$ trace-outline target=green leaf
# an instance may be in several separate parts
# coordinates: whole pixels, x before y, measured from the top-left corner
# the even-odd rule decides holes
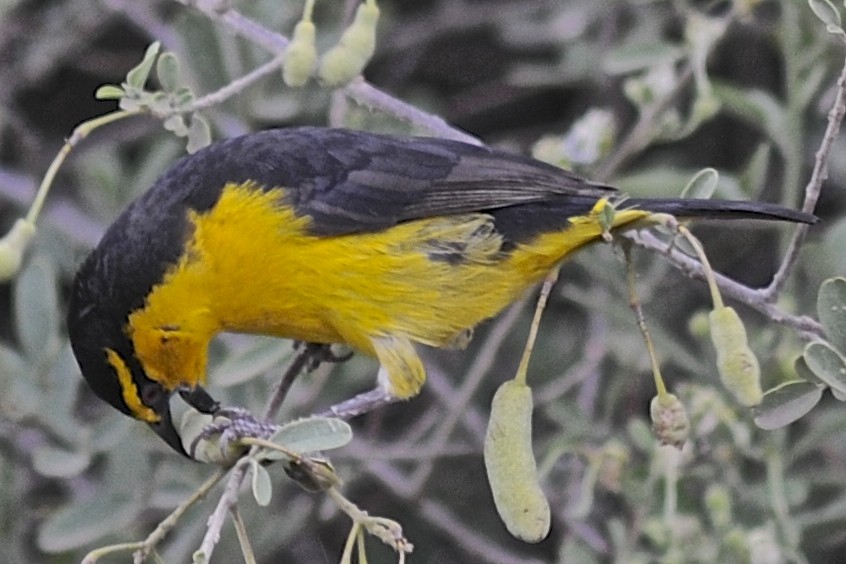
[[[283,425],[269,440],[292,451],[303,454],[339,448],[347,444],[352,438],[352,429],[346,422],[340,419],[324,417],[312,417],[291,422]],[[283,454],[273,451],[265,457],[271,460],[286,458]]]
[[[826,25],[827,29],[832,27],[836,29],[841,29],[841,17],[839,11],[830,0],[808,0],[808,5],[816,16]]]
[[[92,498],[63,508],[53,514],[44,521],[38,531],[37,542],[39,549],[48,553],[57,553],[77,549],[114,534],[125,533],[124,529],[134,523],[140,512],[140,506],[128,493],[98,491]]]
[[[254,459],[250,460],[252,479],[252,492],[256,501],[259,506],[266,507],[270,503],[272,496],[272,485],[270,476],[266,469]]]
[[[156,61],[156,71],[158,80],[163,90],[167,92],[175,92],[179,86],[180,71],[178,57],[173,53],[168,51],[161,54]]]
[[[211,133],[209,124],[198,112],[191,116],[191,121],[187,135],[188,142],[186,148],[187,152],[192,154],[211,143]]]
[[[16,280],[13,294],[16,331],[21,347],[29,359],[37,361],[53,350],[59,339],[59,306],[57,280],[57,273],[53,264],[41,256],[29,261]]]
[[[42,446],[35,449],[33,453],[33,463],[35,470],[45,477],[66,478],[70,478],[78,475],[84,471],[89,465],[91,461],[91,456],[87,453],[78,451],[74,452],[51,446]]]
[[[719,182],[719,173],[713,168],[704,168],[698,172],[687,184],[681,194],[681,198],[693,198],[706,199],[711,198]]]
[[[95,98],[99,100],[110,100],[114,99],[116,100],[122,98],[125,94],[123,89],[117,85],[107,84],[99,87],[95,92]]]
[[[155,42],[149,45],[141,62],[127,73],[126,78],[126,82],[131,86],[138,89],[143,89],[160,49],[160,42]]]
[[[804,353],[804,357],[809,369],[826,384],[830,386],[833,390],[837,390],[842,393],[846,393],[846,363],[839,353],[835,350],[826,342],[814,342],[808,344],[805,348]]]
[[[839,277],[825,280],[820,287],[817,298],[817,313],[829,342],[842,353],[846,353],[846,278]]]
[[[820,400],[825,388],[815,383],[798,380],[784,383],[766,392],[760,405],[754,408],[754,422],[760,428],[767,430],[773,430],[790,424],[807,414]]]

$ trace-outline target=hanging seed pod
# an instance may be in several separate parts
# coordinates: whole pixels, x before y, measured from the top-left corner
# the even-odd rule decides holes
[[[316,39],[316,29],[311,19],[311,11],[314,1],[309,1],[306,5],[303,17],[299,23],[295,26],[291,41],[288,45],[283,56],[283,79],[286,85],[293,87],[303,86],[310,78],[316,66],[317,58]]]
[[[716,307],[709,315],[711,339],[717,353],[717,362],[719,374],[724,385],[735,397],[740,404],[748,407],[758,405],[762,401],[763,395],[760,378],[760,366],[754,353],[748,345],[746,331],[742,321],[734,309],[730,307]]]
[[[494,396],[484,446],[484,458],[488,478],[499,515],[512,535],[527,542],[536,543],[547,537],[550,527],[550,509],[540,485],[531,442],[531,430],[532,402],[531,389],[523,383],[510,379],[500,387]]]
[[[35,225],[27,220],[20,218],[14,224],[12,228],[0,241],[0,282],[10,280],[19,271],[23,258],[24,253],[36,231]]]
[[[662,445],[670,445],[679,449],[683,447],[689,436],[690,426],[685,407],[674,394],[666,393],[654,396],[650,404],[650,415],[653,425],[653,430]]]
[[[353,22],[343,33],[338,43],[321,57],[318,76],[322,83],[334,87],[343,85],[348,83],[360,75],[375,51],[376,29],[379,16],[379,9],[374,0],[369,0],[359,6]]]

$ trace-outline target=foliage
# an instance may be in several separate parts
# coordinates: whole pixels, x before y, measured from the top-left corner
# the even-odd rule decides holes
[[[698,2],[497,1],[493,10],[474,2],[415,3],[381,0],[375,55],[364,75],[333,91],[319,81],[319,57],[339,44],[357,5],[317,0],[304,14],[302,2],[153,2],[81,0],[70,3],[0,2],[0,37],[15,60],[0,68],[0,232],[12,228],[68,133],[81,121],[113,111],[115,101],[95,101],[93,95],[120,100],[124,111],[150,113],[71,139],[75,148],[62,167],[33,241],[14,280],[0,287],[0,472],[5,478],[0,503],[5,562],[76,561],[95,547],[141,540],[205,482],[211,502],[186,509],[156,550],[167,563],[196,559],[218,497],[211,467],[177,458],[146,429],[96,401],[78,374],[63,325],[66,291],[76,265],[111,220],[185,149],[179,134],[192,145],[272,126],[307,123],[466,137],[443,120],[490,143],[525,150],[641,196],[703,195],[770,200],[794,207],[826,181],[817,212],[825,221],[805,238],[793,239],[791,227],[756,224],[697,226],[723,293],[743,320],[749,349],[758,353],[764,396],[757,408],[743,408],[723,386],[709,336],[707,287],[685,275],[703,275],[680,242],[667,252],[668,234],[634,234],[634,244],[659,251],[635,253],[640,299],[668,386],[686,411],[689,439],[681,450],[659,445],[648,425],[653,369],[628,306],[625,268],[611,245],[598,245],[563,267],[544,315],[528,372],[534,401],[532,424],[537,477],[551,509],[552,531],[547,540],[531,546],[511,538],[496,513],[481,459],[493,392],[515,373],[533,308],[527,299],[480,328],[467,351],[428,353],[429,382],[421,397],[353,421],[353,441],[332,452],[332,464],[294,451],[275,464],[244,463],[255,497],[242,496],[233,528],[224,527],[211,561],[243,561],[238,537],[248,536],[257,561],[332,561],[351,554],[363,528],[397,541],[395,522],[367,515],[336,494],[341,489],[363,509],[396,519],[415,548],[410,561],[571,562],[830,562],[843,553],[846,504],[843,476],[846,381],[846,262],[843,257],[843,141],[831,127],[830,107],[843,108],[843,84],[836,85],[844,57],[839,1],[741,0],[716,6]],[[299,358],[287,342],[228,334],[213,343],[210,385],[219,400],[260,413],[284,366]],[[372,384],[376,365],[360,355],[341,365],[324,364],[295,382],[283,407],[281,421],[314,414]],[[307,42],[304,68],[286,67],[284,34],[313,21],[314,53]],[[372,561],[396,561],[396,554],[371,539],[366,544]],[[321,430],[340,443],[347,433],[329,425]],[[334,493],[309,493],[296,486],[305,482]]]

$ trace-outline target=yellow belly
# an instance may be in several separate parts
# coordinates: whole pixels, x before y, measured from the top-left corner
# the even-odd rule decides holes
[[[433,346],[446,346],[462,332],[500,311],[542,278],[569,253],[600,237],[602,230],[595,217],[574,218],[566,230],[541,235],[529,243],[502,253],[500,235],[493,230],[491,218],[483,213],[425,219],[403,223],[383,232],[327,237],[307,235],[308,217],[296,217],[291,209],[280,204],[281,189],[263,192],[251,186],[229,185],[212,211],[191,216],[195,231],[181,261],[149,295],[145,307],[130,316],[129,333],[145,366],[163,363],[162,341],[165,330],[176,350],[181,342],[203,348],[218,331],[256,333],[323,343],[343,342],[373,355],[372,338],[396,335]],[[643,217],[647,212],[628,210],[617,213],[614,225],[623,225]],[[157,371],[162,380],[185,359],[174,358]],[[205,372],[204,352],[201,365],[192,370]],[[182,356],[194,358],[187,350]]]

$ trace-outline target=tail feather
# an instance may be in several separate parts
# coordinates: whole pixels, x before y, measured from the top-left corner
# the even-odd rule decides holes
[[[774,220],[808,224],[816,224],[820,219],[815,215],[776,204],[763,202],[728,200],[694,199],[671,198],[663,199],[648,199],[630,198],[621,203],[620,209],[637,208],[658,213],[666,213],[680,218],[691,217],[700,217],[718,219],[751,219]]]

